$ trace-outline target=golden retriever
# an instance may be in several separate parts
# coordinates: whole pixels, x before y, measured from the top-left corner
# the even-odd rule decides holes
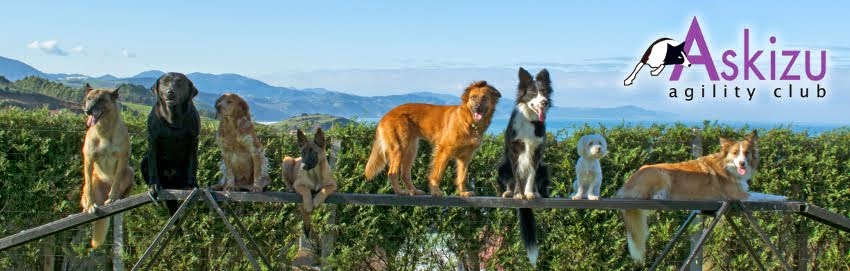
[[[462,96],[460,105],[439,105],[415,103],[401,105],[390,110],[379,122],[370,157],[365,168],[366,179],[372,179],[389,163],[388,176],[395,193],[401,195],[417,195],[425,193],[414,187],[411,178],[411,171],[418,149],[419,139],[426,139],[434,148],[431,170],[429,177],[429,189],[432,196],[440,196],[444,195],[439,186],[449,159],[455,159],[457,164],[457,176],[456,183],[459,195],[465,197],[473,196],[474,192],[466,190],[465,184],[470,161],[480,145],[482,136],[489,127],[497,103],[501,95],[497,89],[489,85],[483,80],[471,84],[466,88]],[[402,189],[398,180],[400,174],[407,190]]]

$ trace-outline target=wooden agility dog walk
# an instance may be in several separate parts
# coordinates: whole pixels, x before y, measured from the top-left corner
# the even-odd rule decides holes
[[[471,208],[526,208],[549,209],[600,209],[609,210],[632,209],[667,210],[688,210],[692,211],[655,261],[650,270],[656,269],[698,214],[714,216],[703,233],[680,270],[684,270],[694,259],[706,240],[720,220],[733,214],[742,214],[750,226],[755,229],[763,243],[768,246],[785,269],[791,270],[790,266],[780,254],[777,249],[752,216],[752,211],[780,212],[798,214],[837,229],[850,233],[850,219],[841,215],[808,203],[795,201],[773,202],[637,200],[621,199],[581,200],[573,200],[565,198],[551,198],[531,200],[520,200],[496,197],[464,197],[448,196],[439,198],[430,196],[399,196],[387,194],[361,194],[335,193],[327,199],[327,203],[357,205],[450,207]],[[287,192],[264,192],[260,193],[211,191],[202,189],[192,190],[161,190],[159,196],[159,200],[179,200],[184,202],[180,208],[157,235],[148,249],[134,266],[133,270],[143,269],[147,258],[154,259],[169,240],[167,233],[180,222],[188,207],[200,200],[213,208],[230,231],[245,255],[256,269],[260,271],[260,262],[270,268],[269,260],[259,254],[259,261],[249,249],[249,245],[259,253],[259,249],[250,237],[239,234],[247,232],[238,217],[232,215],[227,204],[224,209],[217,202],[241,202],[298,203],[302,200],[298,194]],[[0,251],[8,249],[91,222],[98,219],[122,213],[153,202],[146,192],[126,198],[101,207],[95,214],[79,213],[27,230],[0,239]],[[727,220],[737,237],[744,240],[750,254],[759,267],[763,267],[755,253],[746,241],[748,238],[741,233],[740,227],[732,218]],[[237,223],[231,224],[228,218],[232,218]]]

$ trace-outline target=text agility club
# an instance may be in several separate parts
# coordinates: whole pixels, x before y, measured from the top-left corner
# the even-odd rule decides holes
[[[801,99],[814,98],[820,99],[827,96],[827,86],[819,82],[826,77],[827,67],[827,52],[823,50],[819,51],[813,58],[811,50],[791,50],[754,50],[750,44],[750,28],[743,29],[743,50],[741,54],[731,49],[723,51],[721,58],[725,70],[719,71],[695,16],[684,40],[685,45],[684,49],[691,64],[700,66],[692,68],[691,73],[698,72],[703,69],[711,83],[703,83],[698,85],[682,87],[669,87],[667,95],[671,99],[681,99],[685,101],[692,101],[696,98],[730,98],[751,100],[760,93],[766,93],[772,97],[779,99],[797,98]],[[721,80],[726,81],[783,81],[775,86],[761,88],[720,83],[714,83]],[[684,69],[683,65],[676,65],[670,76],[670,81],[678,82]],[[771,36],[768,40],[770,44],[776,44],[777,40],[776,36]],[[766,70],[756,65],[765,62],[769,65]],[[802,65],[803,72],[795,71],[796,65]],[[692,49],[694,44],[699,50],[699,55]],[[805,77],[810,83],[800,83]]]

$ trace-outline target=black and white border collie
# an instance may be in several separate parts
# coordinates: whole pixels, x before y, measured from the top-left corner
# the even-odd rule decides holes
[[[543,162],[543,153],[545,145],[545,122],[547,110],[552,106],[550,97],[552,90],[548,71],[544,68],[533,79],[529,72],[520,67],[518,75],[519,81],[516,99],[516,104],[512,112],[505,133],[504,155],[498,170],[499,185],[503,192],[502,197],[521,199],[533,199],[543,197],[548,197],[549,170]],[[531,209],[518,209],[518,218],[520,226],[520,234],[525,245],[530,262],[535,266],[538,255],[538,248],[536,234],[536,223]]]

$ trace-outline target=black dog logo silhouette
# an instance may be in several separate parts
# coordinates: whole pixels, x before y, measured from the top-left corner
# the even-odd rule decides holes
[[[658,76],[663,70],[666,65],[671,65],[680,64],[690,68],[691,64],[685,51],[685,42],[677,44],[673,39],[667,38],[660,38],[651,44],[647,49],[637,64],[632,72],[624,81],[624,85],[627,86],[631,85],[635,79],[638,73],[645,64],[654,69],[649,73],[653,76]]]

